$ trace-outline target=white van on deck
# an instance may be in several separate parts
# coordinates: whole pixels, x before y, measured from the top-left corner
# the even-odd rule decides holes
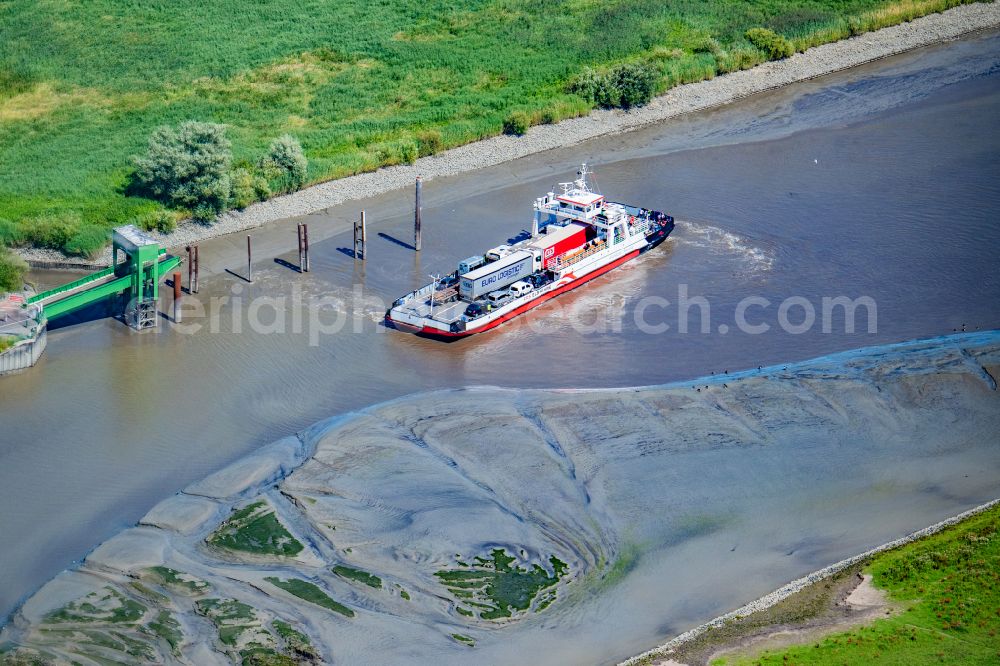
[[[489,306],[493,309],[497,308],[508,302],[511,298],[511,292],[507,289],[501,289],[489,293],[486,299]]]
[[[525,281],[517,281],[508,288],[512,298],[516,299],[532,291],[534,287],[533,285]]]

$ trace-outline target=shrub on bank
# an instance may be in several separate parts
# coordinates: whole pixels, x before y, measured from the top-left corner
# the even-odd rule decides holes
[[[611,70],[613,85],[619,92],[618,106],[626,109],[636,106],[641,106],[649,102],[655,93],[655,87],[659,74],[648,65],[637,63],[630,63],[617,66]]]
[[[744,35],[750,43],[765,54],[771,60],[777,60],[789,57],[795,53],[794,49],[792,45],[787,39],[771,30],[764,28],[751,28]]]
[[[231,145],[225,134],[225,125],[188,121],[175,128],[165,126],[159,128],[150,136],[147,155],[133,157],[134,170],[130,187],[131,193],[151,197],[170,207],[190,210],[194,221],[209,224],[222,212],[232,207],[242,209],[255,202],[268,198],[274,193],[290,192],[301,188],[307,180],[308,162],[298,140],[287,134],[272,141],[267,154],[255,164],[245,162],[232,169]],[[139,218],[136,222],[144,229],[168,233],[176,229],[176,215],[168,211],[158,211]]]
[[[146,156],[134,156],[133,188],[139,193],[147,195],[170,206],[213,211],[213,216],[228,207],[231,191],[229,169],[232,158],[230,141],[225,137],[225,125],[190,121],[181,124],[177,129],[167,126],[158,128],[150,137]]]
[[[716,56],[716,68],[717,72],[723,74],[748,69],[757,65],[763,61],[763,55],[756,49],[749,47],[735,48],[728,52],[722,53]]]
[[[574,93],[603,108],[629,108],[643,105],[649,102],[655,93],[660,74],[653,66],[647,63],[623,63],[603,72],[587,67],[577,76],[569,86],[569,91]]]
[[[272,141],[267,156],[260,162],[260,170],[273,175],[277,182],[276,192],[289,192],[297,190],[303,186],[307,179],[308,163],[298,139],[286,134]]]
[[[23,286],[24,275],[28,269],[27,263],[20,257],[12,252],[4,246],[0,246],[0,293],[5,292],[12,292],[20,290]]]
[[[419,157],[423,157],[436,154],[443,149],[443,143],[441,133],[436,130],[427,130],[418,133],[416,137]]]
[[[412,139],[403,139],[393,141],[381,142],[368,147],[364,170],[372,171],[380,167],[404,164],[411,164],[416,161],[419,153],[418,143]]]
[[[503,133],[510,135],[522,136],[526,133],[530,125],[530,118],[524,111],[515,111],[508,116],[504,121],[503,126]]]
[[[176,215],[170,211],[164,210],[157,210],[137,218],[133,223],[137,226],[146,231],[158,231],[162,233],[170,233],[176,229]]]
[[[618,95],[612,86],[611,79],[606,71],[602,72],[586,66],[581,73],[570,83],[568,90],[580,96],[599,107],[610,107],[617,106]]]
[[[200,204],[191,211],[191,219],[194,221],[204,225],[210,224],[214,222],[221,211],[217,210],[214,206],[206,204]]]
[[[419,146],[415,141],[409,140],[405,140],[399,143],[399,153],[401,162],[405,164],[413,164],[419,156]]]
[[[238,167],[232,171],[231,177],[232,189],[232,206],[241,210],[253,203],[269,198],[272,194],[268,179],[257,169],[250,167]]]
[[[592,106],[575,95],[573,96],[565,96],[549,103],[544,109],[532,116],[535,121],[540,124],[552,124],[557,123],[565,119],[581,117],[587,115],[592,110]]]

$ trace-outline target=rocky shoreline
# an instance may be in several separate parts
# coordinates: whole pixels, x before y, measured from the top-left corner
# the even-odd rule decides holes
[[[947,11],[837,42],[822,45],[780,61],[767,62],[753,68],[674,88],[643,107],[631,110],[597,110],[584,117],[530,128],[526,135],[519,137],[501,135],[422,158],[411,165],[396,166],[327,182],[222,215],[211,227],[188,221],[180,224],[175,232],[165,235],[155,234],[165,247],[177,248],[206,239],[251,229],[274,221],[310,214],[348,201],[368,198],[411,185],[417,175],[427,180],[491,166],[555,148],[573,145],[599,136],[624,132],[687,114],[729,104],[752,95],[857,66],[928,45],[955,39],[970,33],[1000,27],[1000,3],[962,5]],[[67,257],[53,250],[27,248],[17,251],[36,268],[83,268],[105,266],[110,262],[110,249],[90,262]]]

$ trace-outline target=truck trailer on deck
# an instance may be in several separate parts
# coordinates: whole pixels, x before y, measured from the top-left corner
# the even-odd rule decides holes
[[[549,226],[545,228],[545,233],[540,235],[529,243],[529,246],[541,251],[543,266],[546,270],[556,265],[563,255],[584,245],[588,239],[586,238],[587,225],[574,222],[561,226]]]
[[[515,252],[461,276],[460,285],[460,294],[463,299],[473,300],[495,290],[499,289],[527,276],[533,272],[534,253],[522,250]]]

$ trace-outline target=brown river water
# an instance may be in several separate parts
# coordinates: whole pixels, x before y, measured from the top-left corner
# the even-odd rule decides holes
[[[243,235],[204,242],[201,304],[217,318],[186,315],[183,331],[164,320],[158,330],[136,335],[117,320],[96,318],[51,330],[47,354],[35,369],[0,381],[0,619],[48,579],[176,490],[260,446],[330,416],[426,390],[475,385],[510,387],[598,387],[655,384],[796,360],[863,346],[980,328],[1000,328],[1000,34],[986,34],[904,55],[624,135],[610,136],[425,185],[423,252],[418,256],[404,244],[411,240],[412,191],[400,191],[307,216],[313,239],[311,273],[300,274],[275,260],[296,263],[291,221],[259,229],[252,286],[222,269],[244,274]],[[677,231],[660,249],[492,333],[449,345],[388,330],[379,324],[386,304],[463,259],[530,227],[531,200],[567,180],[584,160],[596,171],[596,183],[609,198],[667,211],[678,219]],[[914,529],[980,502],[980,493],[964,493],[959,479],[944,504],[914,508],[906,526]],[[835,309],[824,327],[822,298],[870,298],[877,308],[873,327],[864,307],[856,310],[854,333],[845,332],[844,311]],[[348,255],[351,237],[344,224],[363,207],[369,212],[370,259],[362,265]],[[872,535],[894,538],[902,524],[879,526],[873,514]],[[40,286],[70,279],[67,273],[38,273]],[[767,332],[752,333],[737,318],[743,301],[749,326],[768,324]],[[680,303],[684,297],[708,303],[687,307],[687,333]],[[802,323],[811,308],[817,320]]]

